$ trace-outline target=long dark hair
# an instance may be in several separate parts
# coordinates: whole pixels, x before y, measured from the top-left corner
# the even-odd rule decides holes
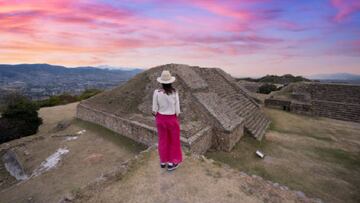
[[[172,83],[166,84],[164,84],[163,82],[162,87],[167,95],[172,94],[174,92],[176,92],[175,88],[172,87]]]

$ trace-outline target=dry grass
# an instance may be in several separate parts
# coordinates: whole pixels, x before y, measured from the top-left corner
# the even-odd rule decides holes
[[[259,142],[249,137],[245,137],[234,147],[233,151],[229,153],[223,152],[208,152],[207,156],[216,160],[224,162],[235,168],[252,174],[256,174],[276,182],[287,185],[292,189],[304,191],[308,195],[314,197],[318,197],[326,201],[333,202],[360,202],[360,192],[358,188],[360,181],[360,124],[356,123],[346,122],[323,118],[314,118],[297,115],[277,110],[266,109],[266,112],[273,122],[264,140]],[[263,160],[256,157],[254,153],[258,148],[265,152],[266,156]]]
[[[98,125],[83,121],[74,118],[76,106],[78,102],[54,107],[41,108],[39,112],[44,121],[40,127],[40,131],[35,135],[9,142],[0,146],[11,145],[24,165],[25,171],[29,174],[60,147],[65,147],[69,150],[68,154],[64,155],[56,167],[39,176],[34,177],[16,186],[10,179],[6,185],[3,180],[7,180],[7,176],[0,171],[0,202],[57,202],[67,193],[71,192],[76,193],[77,190],[100,176],[113,170],[113,168],[136,155],[146,147],[116,133]],[[69,127],[63,130],[54,133],[52,130],[61,120],[71,121]],[[83,129],[87,130],[83,135],[77,135],[78,139],[67,141],[65,135],[76,135],[76,133]],[[34,139],[40,135],[43,139]]]

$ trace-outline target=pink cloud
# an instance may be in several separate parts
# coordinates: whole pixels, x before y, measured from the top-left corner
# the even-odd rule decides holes
[[[360,39],[356,39],[358,40],[343,40],[339,41],[334,44],[332,49],[327,51],[326,54],[333,55],[339,55],[354,56],[359,57],[360,55]]]
[[[289,14],[288,3],[278,3],[281,1],[263,0],[157,0],[150,1],[140,0],[115,2],[99,0],[95,1],[89,0],[27,0],[5,1],[0,0],[0,32],[1,62],[14,60],[21,62],[22,55],[24,60],[42,59],[46,62],[52,62],[62,58],[67,58],[66,62],[75,64],[104,63],[111,61],[118,63],[125,61],[134,61],[140,66],[143,61],[149,61],[156,64],[154,57],[168,61],[176,59],[188,59],[221,61],[222,57],[226,63],[230,59],[232,64],[238,64],[236,60],[243,58],[238,56],[250,54],[252,59],[257,56],[273,55],[280,56],[285,61],[304,53],[311,55],[323,53],[323,49],[310,49],[311,45],[319,47],[323,46],[326,39],[322,37],[308,42],[300,41],[312,34],[303,32],[311,28],[316,19],[310,24]],[[337,19],[341,21],[357,11],[356,2],[351,0],[346,2],[353,2],[351,8],[344,1],[332,0],[333,4],[338,10]],[[338,47],[349,47],[342,52],[347,55],[352,55],[359,52],[359,41],[337,44]],[[140,56],[145,56],[138,60],[132,59]],[[297,15],[301,17],[306,15],[302,13]],[[295,31],[289,34],[285,31]],[[127,6],[124,2],[132,3]]]
[[[223,45],[215,46],[200,46],[196,48],[199,51],[203,54],[207,54],[213,56],[226,55],[230,56],[243,55],[253,54],[262,49],[263,47],[259,45],[253,44],[247,44],[243,45],[235,44],[221,44]]]
[[[271,43],[275,43],[282,42],[282,40],[277,38],[263,37],[255,35],[254,35],[233,34],[233,35],[222,36],[208,35],[194,36],[186,37],[185,40],[190,42],[201,43],[209,44],[214,43],[226,43],[232,42],[253,43],[262,43],[266,44]]]
[[[337,22],[341,22],[347,18],[348,16],[352,14],[360,11],[360,1],[358,0],[331,0],[332,5],[338,10],[338,11],[334,19]]]
[[[193,1],[193,4],[198,6],[201,8],[213,13],[221,16],[234,18],[238,20],[245,21],[250,19],[252,15],[251,14],[250,12],[245,10],[235,9],[227,5],[213,1]]]

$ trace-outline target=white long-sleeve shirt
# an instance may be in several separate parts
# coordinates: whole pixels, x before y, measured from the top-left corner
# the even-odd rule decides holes
[[[160,89],[156,89],[153,94],[153,98],[152,109],[153,112],[158,112],[161,114],[167,115],[171,115],[175,114],[178,116],[180,113],[180,109],[179,96],[178,91],[169,95],[166,94],[164,90]]]

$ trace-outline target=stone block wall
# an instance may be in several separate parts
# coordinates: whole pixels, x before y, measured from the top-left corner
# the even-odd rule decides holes
[[[354,104],[338,102],[333,102],[316,100],[311,102],[314,110],[314,114],[318,116],[328,117],[330,118],[349,121],[356,122],[360,122],[360,104]]]
[[[188,139],[185,145],[189,148],[191,152],[198,154],[204,154],[212,145],[213,131],[212,127],[208,126],[207,126]]]
[[[100,125],[129,138],[149,146],[157,143],[157,130],[156,128],[145,125],[142,123],[118,117],[111,114],[90,108],[85,105],[80,103],[77,108],[76,117],[83,120],[99,124]],[[189,149],[192,153],[202,154],[206,152],[212,145],[213,132],[211,127],[207,126],[199,131],[193,136],[189,138],[182,137],[180,138],[182,147]]]
[[[308,93],[302,93],[295,92],[291,93],[291,98],[298,101],[303,102],[307,102],[311,101],[311,95]]]
[[[282,109],[301,114],[319,116],[348,121],[360,122],[360,85],[336,84],[308,83],[304,83],[302,84],[297,84],[293,90],[294,94],[287,100],[274,98],[265,100],[265,105],[272,108]],[[290,109],[286,109],[288,105]]]
[[[319,100],[337,102],[356,104],[360,104],[360,85],[337,84],[323,84],[311,83],[313,84],[309,84],[310,93],[313,100]]]
[[[267,107],[274,108],[282,110],[290,110],[291,101],[287,100],[273,99],[266,99],[265,102],[265,106]]]
[[[149,146],[157,142],[157,133],[156,128],[150,127],[140,123],[122,118],[93,108],[90,108],[81,103],[79,103],[77,108],[76,117],[80,119],[98,124],[122,135]]]
[[[308,103],[304,103],[296,102],[292,101],[290,105],[290,111],[295,113],[311,116],[315,114],[313,114],[312,105]]]
[[[223,131],[215,129],[213,130],[214,132],[213,138],[212,140],[213,144],[211,148],[218,150],[225,151],[229,152],[241,138],[244,134],[244,122],[243,122],[235,128],[232,132],[227,131]]]

